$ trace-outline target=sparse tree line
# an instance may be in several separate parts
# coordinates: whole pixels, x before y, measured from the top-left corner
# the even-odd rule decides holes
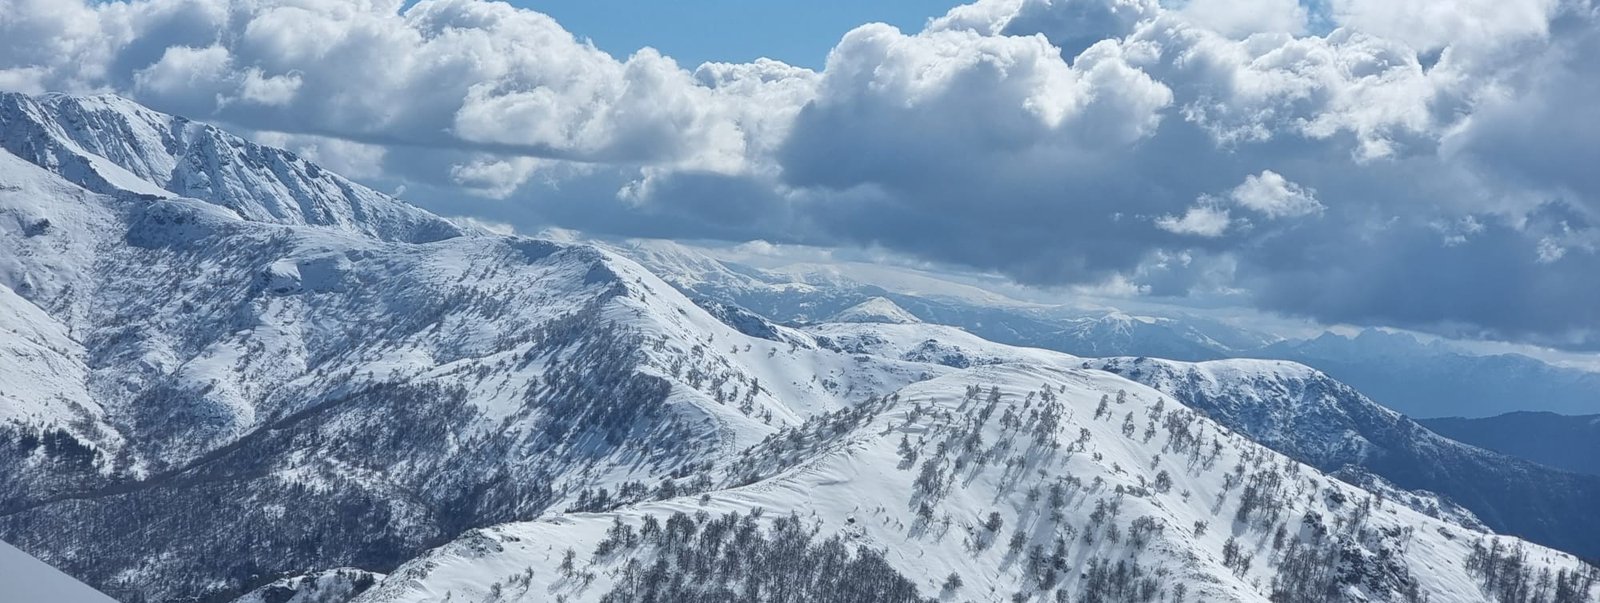
[[[1467,561],[1467,571],[1478,580],[1481,588],[1498,603],[1590,603],[1596,600],[1590,594],[1600,577],[1600,569],[1587,564],[1575,570],[1561,569],[1552,574],[1546,566],[1535,571],[1528,561],[1528,554],[1520,543],[1510,545],[1502,544],[1498,537],[1490,536],[1488,545],[1481,539],[1475,541]]]
[[[724,603],[747,602],[794,603],[921,603],[933,601],[920,595],[915,585],[886,562],[881,553],[868,547],[848,545],[838,537],[818,538],[816,529],[794,515],[764,521],[759,509],[749,514],[729,513],[717,517],[703,512],[690,515],[678,511],[663,521],[647,515],[638,529],[617,520],[594,551],[589,569],[578,570],[569,552],[561,568],[564,578],[584,582],[584,572],[608,571],[616,578],[611,589],[600,597],[601,603]]]

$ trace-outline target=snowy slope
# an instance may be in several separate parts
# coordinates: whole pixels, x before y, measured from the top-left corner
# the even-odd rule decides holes
[[[1590,557],[1600,555],[1600,517],[1591,511],[1600,505],[1600,478],[1556,470],[1447,439],[1320,372],[1293,362],[1239,359],[1192,363],[1145,358],[1088,359],[1084,365],[1104,369],[1161,390],[1253,439],[1297,459],[1330,472],[1355,464],[1405,489],[1435,492],[1466,508],[1493,529]]]
[[[0,535],[122,598],[159,600],[191,594],[235,594],[274,579],[349,565],[382,570],[469,527],[530,516],[551,508],[637,498],[672,476],[754,443],[780,428],[950,369],[903,361],[857,357],[816,347],[802,334],[779,342],[740,333],[627,259],[587,246],[459,232],[442,220],[350,183],[290,156],[112,98],[4,96],[5,151],[0,151],[0,315],[3,340],[0,434],[8,459],[0,468]],[[185,162],[229,149],[240,154],[203,170],[217,187],[196,187]],[[98,543],[127,543],[86,558],[79,553]]]
[[[370,588],[385,576],[353,568],[336,568],[326,571],[283,578],[257,588],[237,599],[232,603],[345,603]]]
[[[808,325],[800,329],[813,337],[817,345],[847,353],[868,355],[961,368],[985,364],[1024,361],[1036,361],[1050,363],[1071,363],[1076,357],[1054,351],[1012,346],[990,342],[959,328],[944,325],[840,322]]]
[[[102,594],[4,542],[0,542],[0,592],[4,592],[6,601],[53,603],[114,603],[113,599]]]
[[[1358,398],[1359,394],[1307,366],[1287,361],[1235,359],[1195,363],[1187,363],[1149,358],[1115,358],[1087,362],[1093,367],[1111,371],[1177,396],[1222,422],[1250,434],[1255,440],[1320,466],[1331,467],[1360,463],[1376,453],[1376,445],[1365,436],[1364,424],[1397,425],[1404,419],[1398,413]]]
[[[1600,503],[1600,489],[1591,477],[1554,471],[1443,438],[1314,369],[1293,362],[1239,359],[1190,363],[1145,358],[1081,359],[1051,351],[995,344],[956,328],[930,324],[904,325],[835,323],[804,327],[822,346],[853,353],[939,364],[958,368],[1012,362],[1046,363],[1108,370],[1159,389],[1262,444],[1349,481],[1389,492],[1391,498],[1453,523],[1474,526],[1486,521],[1491,528],[1585,555],[1600,554],[1594,547],[1595,515],[1584,510]]]
[[[759,515],[758,527],[792,516],[818,540],[836,536],[849,546],[874,550],[923,596],[959,600],[1195,600],[1266,601],[1275,594],[1288,600],[1484,601],[1479,578],[1466,568],[1474,545],[1489,538],[1395,505],[1266,449],[1173,402],[1163,394],[1104,372],[1033,365],[1001,365],[975,368],[908,386],[886,401],[755,448],[722,474],[731,488],[624,507],[608,514],[562,514],[480,530],[405,565],[356,601],[367,603],[450,601],[644,600],[646,591],[669,588],[681,567],[670,565],[696,545],[673,542],[671,516],[682,512],[707,533],[724,514]],[[1526,552],[1531,571],[1574,572],[1581,566],[1569,555],[1500,539]],[[739,571],[725,568],[676,587],[690,591],[719,582],[748,595]],[[568,547],[575,552],[571,569],[561,568]],[[772,597],[783,586],[767,583],[760,592]],[[960,587],[943,588],[952,573],[960,577]],[[760,479],[743,485],[751,468]],[[653,579],[645,569],[667,567]]]
[[[915,324],[923,321],[890,300],[882,297],[873,297],[856,305],[839,312],[829,319],[829,322],[857,323]]]

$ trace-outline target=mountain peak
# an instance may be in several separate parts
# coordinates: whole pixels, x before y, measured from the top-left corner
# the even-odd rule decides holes
[[[186,197],[223,207],[244,220],[263,223],[323,226],[392,241],[428,242],[462,235],[463,231],[449,221],[344,178],[290,152],[254,143],[209,125],[160,113],[113,95],[82,96],[55,94],[36,96],[0,92],[0,148],[86,189],[109,196]]]
[[[839,312],[829,319],[829,322],[909,324],[913,324],[922,322],[919,318],[892,301],[883,297],[873,297],[856,305]]]

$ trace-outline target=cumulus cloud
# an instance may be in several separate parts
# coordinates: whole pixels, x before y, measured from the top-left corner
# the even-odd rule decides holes
[[[385,174],[384,163],[388,153],[385,147],[320,136],[267,131],[248,133],[250,137],[260,143],[293,151],[308,160],[349,178],[360,179],[380,178]]]
[[[682,65],[650,48],[614,59],[538,12],[480,0],[425,0],[408,7],[397,0],[144,0],[90,4],[80,0],[0,0],[0,87],[30,91],[114,91],[166,110],[249,129],[368,180],[403,185],[430,207],[537,230],[550,225],[614,234],[869,248],[1006,275],[1021,283],[1111,288],[1139,295],[1216,298],[1325,321],[1386,325],[1578,347],[1600,347],[1600,313],[1592,276],[1600,266],[1600,175],[1588,165],[1598,145],[1600,19],[1591,0],[1331,0],[1327,1],[977,0],[910,32],[868,23],[842,37],[819,73],[771,61]]]
[[[1321,213],[1325,208],[1316,198],[1313,191],[1299,185],[1270,170],[1264,170],[1259,174],[1248,175],[1243,182],[1221,197],[1203,193],[1181,216],[1165,215],[1155,218],[1157,228],[1176,234],[1215,238],[1224,235],[1231,227],[1251,225],[1248,220],[1234,220],[1228,205],[1236,206],[1270,220],[1303,217]]]
[[[1264,170],[1259,174],[1247,176],[1244,182],[1230,192],[1229,198],[1240,206],[1260,213],[1270,218],[1300,217],[1322,212],[1324,208],[1315,198],[1314,192],[1287,180],[1282,176],[1270,170]]]
[[[1309,13],[1297,0],[1190,0],[1177,11],[1194,23],[1230,37],[1243,37],[1264,32],[1301,33],[1307,28]]]
[[[1383,0],[1331,0],[1331,9],[1338,23],[1406,44],[1419,50],[1428,51],[1450,46],[1467,50],[1491,48],[1518,41],[1526,37],[1540,37],[1547,32],[1552,13],[1560,6],[1560,0],[1436,0],[1427,2]]]
[[[89,5],[82,0],[5,0],[0,6],[0,80],[12,88],[122,92],[162,109],[248,128],[339,137],[379,144],[432,146],[591,162],[674,165],[727,172],[743,169],[755,131],[768,126],[757,115],[805,100],[768,95],[765,107],[746,104],[763,86],[802,95],[810,74],[769,68],[742,86],[731,100],[721,87],[704,85],[669,58],[647,47],[621,61],[578,39],[546,15],[501,3],[472,0],[426,0],[402,11],[398,2],[300,1],[153,0]]]
[[[1155,220],[1156,227],[1176,234],[1206,237],[1221,237],[1232,223],[1229,210],[1208,202],[1191,207],[1181,216],[1163,216]]]

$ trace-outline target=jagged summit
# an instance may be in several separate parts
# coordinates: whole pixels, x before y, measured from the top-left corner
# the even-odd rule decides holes
[[[150,197],[187,197],[218,205],[246,220],[269,223],[325,226],[390,240],[424,242],[459,236],[464,232],[453,223],[341,177],[289,152],[248,141],[210,125],[152,111],[126,99],[111,95],[83,96],[53,94],[36,97],[0,91],[0,146],[21,158],[52,171],[68,181],[100,194],[130,193]]]
[[[839,312],[831,317],[827,322],[854,323],[915,324],[923,322],[913,314],[898,305],[894,302],[884,297],[873,297],[856,305]]]

